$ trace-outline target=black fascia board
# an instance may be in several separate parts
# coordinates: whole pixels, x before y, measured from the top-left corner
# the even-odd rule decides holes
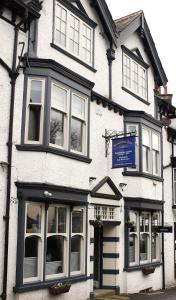
[[[154,64],[154,68],[157,75],[158,75],[157,82],[157,83],[160,87],[161,85],[166,86],[168,81],[166,74],[163,67],[160,59],[157,52],[156,47],[151,34],[147,23],[145,17],[144,20],[144,32],[146,41],[148,46],[146,50],[149,49],[150,53],[149,56],[151,60]]]
[[[23,61],[25,65],[26,63],[26,67],[32,68],[48,68],[53,70],[57,72],[62,74],[62,75],[67,77],[84,86],[90,90],[94,87],[95,84],[87,79],[62,65],[54,60],[50,59],[43,59],[35,57],[31,57],[27,59],[24,56]]]
[[[144,111],[139,111],[131,110],[127,110],[129,111],[125,112],[124,116],[129,117],[140,117],[147,120],[148,121],[156,125],[161,128],[163,127],[162,122],[158,120],[151,115],[148,114]]]
[[[115,24],[113,20],[112,16],[106,3],[105,0],[93,0],[92,3],[92,5],[94,5],[96,9],[106,33],[111,43],[111,40],[116,48],[117,48],[117,41],[118,35]]]
[[[17,15],[23,18],[26,13],[26,10],[28,10],[29,19],[33,19],[41,17],[40,16],[39,11],[32,8],[27,4],[19,0],[13,0],[9,1],[5,0],[2,0],[1,6],[8,8],[10,10],[14,11],[16,14]]]

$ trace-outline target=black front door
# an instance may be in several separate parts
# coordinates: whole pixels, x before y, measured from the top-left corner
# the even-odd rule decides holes
[[[94,288],[101,288],[102,286],[102,262],[103,262],[102,258],[103,240],[103,227],[95,227],[94,230]]]

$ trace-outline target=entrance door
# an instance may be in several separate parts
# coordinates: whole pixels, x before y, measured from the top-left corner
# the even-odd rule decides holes
[[[94,230],[94,288],[98,288],[97,289],[102,287],[102,258],[103,240],[103,227],[95,227]]]

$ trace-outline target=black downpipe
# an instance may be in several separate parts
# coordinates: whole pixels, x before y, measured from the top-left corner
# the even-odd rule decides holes
[[[162,233],[162,289],[165,290],[165,258],[164,241],[164,233]],[[162,226],[164,226],[164,180],[162,183],[162,202],[163,200],[162,207]],[[163,167],[163,137],[161,134],[162,143],[161,141],[162,149],[162,173],[164,168]],[[164,174],[162,174],[163,176],[164,178]]]
[[[9,240],[9,232],[10,210],[11,188],[11,178],[12,156],[13,134],[13,124],[14,106],[15,92],[16,80],[19,74],[16,71],[17,53],[18,41],[19,27],[18,25],[13,29],[15,30],[14,41],[13,53],[12,68],[10,73],[9,71],[9,73],[11,80],[10,85],[11,83],[11,90],[10,107],[9,126],[8,143],[7,141],[8,153],[8,158],[7,175],[7,179],[6,200],[6,213],[4,217],[3,218],[6,223],[5,224],[5,234],[4,253],[4,260],[3,287],[3,291],[1,295],[2,299],[6,300],[7,296],[7,285],[8,263],[8,252],[9,244],[8,246]]]
[[[107,49],[106,55],[107,55],[109,70],[109,100],[112,100],[112,63],[114,59],[115,61],[115,51],[112,46],[112,42],[110,43],[110,47],[111,48]]]

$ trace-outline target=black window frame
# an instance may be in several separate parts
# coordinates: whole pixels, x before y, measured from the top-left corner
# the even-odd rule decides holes
[[[122,174],[125,176],[143,177],[158,181],[163,181],[163,176],[162,159],[163,155],[162,134],[162,123],[151,116],[142,111],[142,112],[138,111],[134,111],[132,112],[126,113],[124,117],[124,128],[126,133],[127,131],[127,126],[128,124],[133,125],[138,125],[138,145],[139,149],[138,166],[138,170],[132,170],[134,169],[129,170],[129,168],[124,168]],[[143,126],[154,132],[158,133],[160,136],[160,175],[155,175],[151,173],[147,173],[143,171],[142,150],[142,128]]]
[[[148,97],[148,68],[150,67],[143,59],[141,55],[140,56],[140,57],[138,56],[132,51],[123,45],[121,46],[122,52],[122,90],[123,90],[142,102],[147,105],[151,105],[150,104]],[[132,90],[131,90],[124,86],[123,81],[123,77],[124,73],[123,68],[124,70],[124,62],[123,58],[125,53],[130,59],[131,59],[135,61],[135,62],[146,70],[146,98],[141,97],[140,95],[136,93]]]
[[[73,72],[56,62],[51,60],[43,59],[31,58],[29,60],[30,68],[25,69],[24,88],[23,101],[22,116],[21,139],[21,144],[16,146],[18,150],[26,151],[45,152],[56,154],[87,163],[91,163],[91,160],[89,156],[90,124],[90,103],[91,93],[94,83]],[[75,153],[71,151],[60,149],[49,145],[49,132],[50,112],[51,92],[51,88],[52,82],[58,82],[64,85],[69,87],[71,90],[84,95],[88,98],[87,108],[88,112],[87,121],[87,145],[86,154],[79,153]],[[43,136],[42,143],[35,144],[31,143],[25,143],[25,136],[26,116],[27,94],[27,83],[29,77],[40,78],[45,78],[45,88],[44,111],[44,119],[45,121],[43,125]]]
[[[95,68],[95,29],[97,25],[93,20],[89,18],[89,17],[82,6],[82,10],[78,8],[68,1],[58,0],[53,0],[53,24],[52,37],[52,41],[50,44],[51,47],[59,51],[65,55],[76,61],[93,72],[96,73],[97,71]],[[76,56],[70,52],[68,50],[61,47],[55,43],[54,35],[55,19],[55,7],[57,1],[59,3],[71,12],[76,16],[82,21],[86,23],[89,27],[91,27],[93,33],[92,40],[92,63],[90,64],[84,62],[84,60]]]
[[[135,211],[139,213],[139,215],[143,212],[147,212],[152,215],[154,213],[159,213],[161,218],[162,217],[163,201],[161,200],[157,200],[141,198],[136,198],[124,197],[124,208],[125,206],[124,213],[124,219],[125,223],[124,227],[125,245],[124,253],[125,257],[124,264],[124,271],[129,272],[143,269],[144,268],[149,266],[158,267],[162,265],[161,258],[161,253],[160,256],[160,261],[149,262],[144,264],[140,264],[140,260],[139,259],[139,264],[137,265],[130,266],[129,257],[129,237],[130,233],[129,231],[130,225],[128,224],[129,220],[129,212],[131,211]],[[139,249],[140,251],[140,245],[138,245],[139,247],[138,251]],[[150,249],[151,251],[151,246]]]
[[[87,264],[87,248],[88,216],[88,202],[87,198],[90,191],[88,190],[79,189],[62,186],[58,186],[43,184],[30,183],[26,183],[16,182],[17,189],[18,205],[18,227],[17,248],[16,271],[16,284],[13,289],[15,293],[21,293],[35,290],[44,289],[54,284],[67,282],[74,283],[84,281],[91,279],[91,275],[88,275]],[[54,204],[57,205],[61,204],[69,207],[71,217],[72,206],[85,207],[85,249],[84,262],[85,270],[84,274],[75,275],[71,275],[70,269],[67,277],[61,277],[39,281],[23,283],[23,269],[24,247],[25,225],[26,202],[35,203],[40,203],[44,205],[46,210],[49,206]],[[52,195],[50,196],[45,196],[46,191]],[[43,264],[45,264],[45,253],[43,260]],[[71,239],[71,235],[69,232],[69,239]],[[70,253],[69,255],[69,263],[70,261]],[[44,246],[46,249],[46,242]]]

